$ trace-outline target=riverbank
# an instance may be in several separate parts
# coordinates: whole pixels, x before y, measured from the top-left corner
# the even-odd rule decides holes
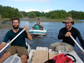
[[[65,20],[63,19],[49,19],[45,17],[39,17],[42,23],[43,22],[61,22]],[[20,18],[21,21],[32,21],[30,22],[34,21],[37,21],[38,18]],[[84,21],[76,20],[72,20],[75,22],[80,23]]]
[[[26,21],[33,22],[37,21],[38,18],[40,18],[41,22],[61,22],[65,20],[63,19],[49,19],[45,17],[39,17],[35,18],[20,18],[20,21]],[[0,29],[10,29],[11,27],[11,25],[10,18],[3,18],[1,19],[0,20]],[[76,20],[73,21],[79,23],[80,23],[84,22],[84,21]]]
[[[5,29],[10,29],[11,28],[11,24],[3,23],[5,21],[11,20],[8,18],[3,18],[5,19],[0,19],[0,30]]]

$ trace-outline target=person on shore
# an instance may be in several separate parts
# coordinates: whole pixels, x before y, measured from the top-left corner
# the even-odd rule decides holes
[[[0,63],[1,63],[6,59],[12,55],[14,55],[16,52],[21,59],[22,63],[27,63],[27,60],[29,56],[28,57],[28,52],[26,48],[25,38],[27,38],[31,41],[32,41],[32,37],[30,33],[28,31],[29,28],[26,26],[23,27],[27,29],[16,39],[11,43],[11,45],[5,52],[0,59]],[[0,50],[5,46],[8,40],[12,40],[17,34],[23,30],[23,28],[19,28],[20,22],[20,20],[18,18],[14,18],[12,21],[12,25],[13,29],[9,30],[6,34],[4,38],[2,43],[0,45]]]
[[[64,50],[70,52],[68,51],[72,51],[75,44],[75,42],[70,38],[70,34],[71,35],[76,39],[77,36],[79,40],[83,48],[84,48],[84,40],[82,38],[80,32],[75,28],[71,26],[74,24],[74,23],[71,17],[66,17],[66,19],[62,22],[65,23],[65,27],[60,30],[58,35],[58,39],[63,39],[63,41],[61,42],[59,42],[51,44],[49,48],[55,50]]]

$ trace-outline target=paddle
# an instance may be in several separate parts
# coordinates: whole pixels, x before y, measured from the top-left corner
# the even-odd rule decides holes
[[[71,34],[70,37],[77,45],[79,47],[84,54],[84,50],[83,49],[77,42],[73,37]]]
[[[7,47],[16,39],[19,35],[25,31],[25,27],[21,32],[14,37],[5,47],[0,50],[0,53]]]

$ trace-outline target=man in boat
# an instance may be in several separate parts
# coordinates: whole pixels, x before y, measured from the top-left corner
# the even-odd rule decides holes
[[[0,59],[0,63],[1,63],[10,56],[15,54],[16,52],[20,58],[21,56],[21,59],[22,63],[27,63],[28,56],[28,52],[26,48],[25,38],[28,38],[31,42],[32,38],[32,37],[28,31],[29,28],[26,26],[23,27],[27,29],[18,37],[18,38],[13,41],[11,45],[2,56]],[[23,30],[23,28],[19,28],[20,22],[21,21],[17,18],[14,18],[12,21],[12,25],[13,29],[9,30],[6,34],[3,40],[3,41],[0,45],[0,50],[5,46],[8,40],[12,40],[17,34]]]
[[[39,18],[38,19],[37,24],[41,26],[41,22]]]
[[[68,51],[72,51],[75,44],[75,42],[70,38],[70,34],[71,35],[76,39],[77,36],[79,40],[83,48],[84,48],[84,40],[82,38],[80,32],[75,28],[71,26],[74,24],[74,23],[71,17],[66,17],[64,21],[62,22],[65,23],[65,27],[60,30],[58,35],[58,39],[63,39],[63,41],[61,42],[59,42],[51,44],[49,48],[55,50],[64,50],[70,52]]]
[[[33,29],[35,25],[39,25],[40,29],[44,30],[43,29],[43,26],[41,26],[41,22],[39,18],[38,19],[37,24],[36,24],[33,26],[32,27]]]
[[[35,25],[39,25],[40,29],[43,30],[43,25],[42,27],[41,22],[39,18],[38,19],[37,24],[36,24],[33,26],[32,27],[33,29]]]
[[[42,27],[41,22],[39,18],[38,19],[37,24],[41,27],[39,28],[43,30],[43,25]]]

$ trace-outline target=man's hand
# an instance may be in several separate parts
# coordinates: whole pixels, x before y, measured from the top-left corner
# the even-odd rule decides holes
[[[71,32],[67,32],[65,35],[65,37],[69,37],[71,34]]]
[[[29,28],[26,26],[23,27],[27,29],[25,30],[27,33]]]
[[[84,50],[84,49],[83,48],[83,50]],[[83,53],[84,55],[84,52]]]
[[[84,55],[84,52],[83,53]]]
[[[29,28],[26,26],[23,27],[27,29],[25,30],[27,34],[28,39],[31,41],[32,41],[32,37],[30,33],[28,31]]]

